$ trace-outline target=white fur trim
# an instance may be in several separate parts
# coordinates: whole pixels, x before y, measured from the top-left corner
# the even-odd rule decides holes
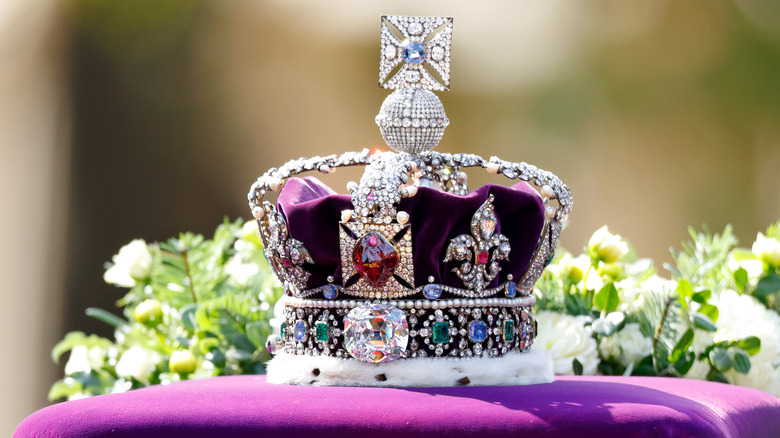
[[[366,363],[353,359],[343,359],[334,357],[279,354],[267,364],[268,383],[328,386],[440,387],[470,385],[475,386],[500,386],[548,383],[554,381],[552,362],[544,351],[532,350],[524,353],[510,353],[498,358],[483,357],[460,360],[425,358],[406,359],[377,364]]]

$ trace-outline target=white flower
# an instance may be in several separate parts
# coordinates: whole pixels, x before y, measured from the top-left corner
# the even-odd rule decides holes
[[[780,363],[780,317],[776,312],[765,307],[752,296],[738,294],[730,290],[725,290],[718,296],[713,296],[709,303],[717,305],[720,313],[717,323],[718,328],[713,337],[713,342],[740,340],[749,336],[757,336],[761,341],[761,348],[758,353],[750,357],[751,369],[748,374],[741,374],[731,370],[724,374],[730,382],[763,390],[780,397],[780,368],[776,365]]]
[[[597,230],[590,238],[587,247],[589,254],[594,258],[605,263],[614,263],[627,254],[629,250],[626,242],[622,239],[620,235],[610,233],[606,225]]]
[[[247,286],[250,279],[254,276],[259,273],[259,267],[254,263],[243,263],[238,257],[234,256],[225,264],[225,270],[238,285],[243,287]]]
[[[620,301],[619,310],[627,314],[635,313],[642,310],[648,298],[655,297],[665,297],[670,295],[677,287],[677,283],[673,281],[662,278],[656,275],[652,275],[645,280],[640,282],[635,278],[628,278],[615,283],[619,295]]]
[[[151,373],[155,370],[157,365],[162,359],[160,354],[156,352],[148,350],[138,346],[134,346],[124,352],[121,356],[115,367],[115,371],[119,377],[132,377],[142,382],[146,382]]]
[[[534,343],[535,347],[546,351],[553,361],[554,373],[560,375],[573,375],[573,360],[576,359],[583,365],[583,375],[596,375],[599,359],[595,341],[592,337],[590,331],[586,328],[582,319],[565,314],[549,311],[542,311],[537,315],[538,327],[538,335]]]
[[[136,239],[121,248],[118,254],[114,255],[112,259],[113,264],[104,274],[104,279],[107,283],[125,287],[131,287],[135,285],[137,281],[145,279],[149,277],[152,267],[153,259],[144,240],[140,239]]]
[[[689,371],[683,377],[689,379],[701,380],[705,380],[710,370],[710,366],[707,362],[696,359]]]
[[[65,366],[64,372],[66,376],[81,372],[90,372],[91,370],[100,369],[103,365],[105,361],[105,355],[103,350],[98,347],[88,348],[82,345],[75,346],[71,351],[69,359]]]
[[[635,323],[628,323],[621,330],[609,337],[601,339],[599,350],[603,357],[615,359],[624,366],[628,366],[632,363],[637,364],[644,357],[651,353],[652,345],[650,338],[644,336],[641,332],[639,324]]]
[[[764,236],[763,234],[759,232],[755,241],[752,246],[752,251],[758,258],[774,267],[780,267],[780,243],[777,239]]]

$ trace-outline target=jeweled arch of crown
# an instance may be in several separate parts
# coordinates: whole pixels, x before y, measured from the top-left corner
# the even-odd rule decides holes
[[[569,188],[551,173],[525,163],[508,162],[495,157],[485,159],[477,155],[433,152],[449,123],[442,104],[433,91],[449,91],[453,19],[448,17],[381,17],[379,86],[394,91],[385,99],[375,120],[387,145],[396,152],[371,153],[367,150],[328,156],[296,159],[266,172],[253,184],[248,197],[253,216],[257,219],[266,257],[285,288],[284,317],[280,336],[270,338],[267,347],[273,354],[335,357],[373,363],[424,357],[459,359],[478,357],[499,357],[508,353],[526,351],[531,345],[537,328],[530,310],[534,303],[533,286],[552,256],[572,203]],[[414,254],[417,249],[413,247],[412,213],[398,209],[402,200],[416,196],[423,187],[462,196],[469,193],[465,168],[485,168],[488,172],[533,184],[543,202],[544,223],[536,247],[525,273],[518,279],[509,274],[498,286],[494,282],[512,253],[512,242],[501,233],[492,195],[473,213],[468,233],[450,237],[440,263],[449,263],[462,285],[438,284],[431,275],[426,284],[415,284]],[[265,196],[271,192],[280,191],[289,177],[314,170],[327,175],[340,166],[366,166],[360,182],[347,184],[353,208],[342,211],[338,223],[315,225],[321,227],[338,227],[340,265],[324,284],[310,284],[311,267],[318,263],[306,248],[308,244],[290,236],[287,220]]]

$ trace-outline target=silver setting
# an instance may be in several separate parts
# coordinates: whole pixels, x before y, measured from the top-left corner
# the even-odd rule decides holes
[[[450,82],[450,52],[453,22],[452,17],[425,17],[381,16],[380,43],[380,62],[379,83],[380,87],[388,89],[398,89],[407,87],[424,89],[436,91],[448,91]],[[424,44],[426,55],[424,61],[420,63],[405,62],[402,55],[403,46],[408,42],[415,42]],[[419,78],[415,81],[409,81],[409,72],[417,72]],[[425,43],[428,36],[439,28],[442,28],[429,42]],[[428,65],[439,77],[435,78],[424,66]],[[391,25],[404,38],[400,40],[391,29]],[[404,63],[395,75],[390,75],[400,63]]]
[[[488,199],[477,211],[472,218],[470,229],[471,235],[463,234],[456,237],[450,241],[443,262],[454,260],[463,261],[461,266],[452,270],[463,282],[466,287],[477,292],[482,291],[489,283],[495,279],[500,270],[499,261],[508,259],[511,248],[509,241],[504,235],[495,232],[498,222],[493,205],[494,196],[490,194]]]

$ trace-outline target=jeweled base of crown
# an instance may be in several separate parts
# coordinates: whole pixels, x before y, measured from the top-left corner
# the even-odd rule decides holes
[[[537,350],[525,352],[508,354],[498,358],[482,357],[459,360],[449,359],[419,358],[373,364],[369,364],[359,361],[334,357],[281,354],[277,355],[267,365],[268,383],[325,386],[423,387],[478,386],[504,386],[549,383],[554,380],[552,362],[546,352]]]

